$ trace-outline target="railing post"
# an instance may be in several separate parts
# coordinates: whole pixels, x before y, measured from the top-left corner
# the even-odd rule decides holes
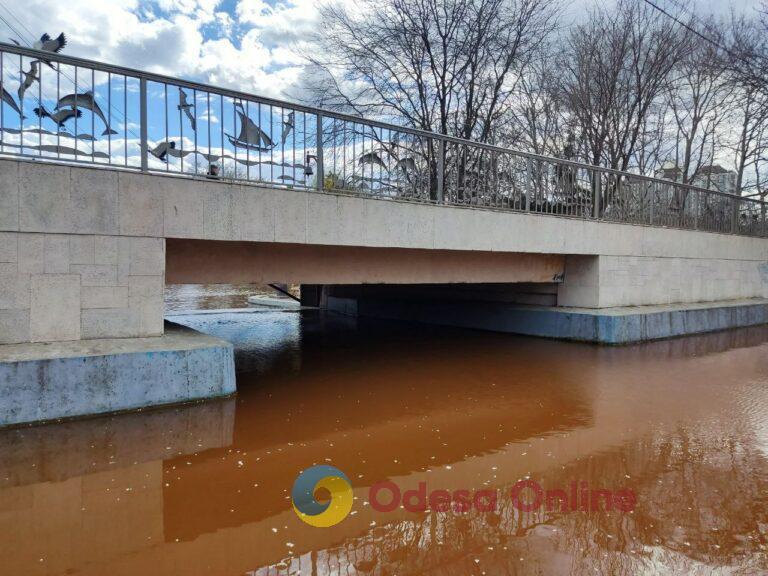
[[[693,230],[699,230],[699,216],[701,201],[701,193],[695,190],[694,196],[695,200],[694,207],[694,223]]]
[[[653,225],[654,215],[654,201],[656,196],[656,192],[658,184],[655,182],[653,182],[651,187],[649,187],[649,225]]]
[[[733,204],[732,208],[731,223],[731,233],[738,233],[738,219],[740,212],[740,197],[733,196],[731,200]]]
[[[534,177],[533,172],[533,163],[531,157],[527,158],[526,183],[526,188],[525,205],[524,207],[525,211],[530,211],[531,207],[531,196],[533,192],[533,181]]]
[[[148,157],[149,153],[148,146],[148,115],[147,110],[148,106],[147,97],[147,83],[146,79],[142,77],[140,80],[140,143],[141,165],[141,172],[148,172]]]
[[[445,140],[441,138],[438,141],[438,152],[437,175],[437,202],[441,204],[444,203],[444,187],[445,165]]]
[[[599,219],[600,213],[601,185],[601,176],[599,170],[593,169],[593,216],[595,220]]]
[[[323,118],[322,114],[318,112],[316,116],[317,120],[317,124],[316,129],[317,133],[316,166],[317,170],[316,181],[316,187],[319,191],[324,189],[324,168],[323,137]]]

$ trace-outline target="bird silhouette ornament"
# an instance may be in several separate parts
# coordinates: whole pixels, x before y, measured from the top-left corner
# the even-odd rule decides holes
[[[187,98],[187,94],[179,87],[179,99],[180,103],[176,108],[181,111],[183,110],[190,122],[192,129],[196,132],[196,121],[194,116],[191,110],[196,106],[193,104],[188,102]]]
[[[41,36],[39,40],[34,42],[32,47],[35,49],[45,51],[57,53],[61,51],[66,45],[66,38],[63,32],[56,38],[52,39],[49,34],[45,33]]]
[[[13,97],[5,88],[1,80],[0,82],[0,91],[3,103],[4,102],[19,115],[21,119],[26,119]]]
[[[39,61],[35,60],[31,62],[29,73],[22,71],[23,79],[18,88],[18,97],[20,101],[23,100],[25,92],[30,88],[35,81],[39,81]]]
[[[62,32],[57,38],[52,39],[49,34],[45,33],[41,36],[39,40],[35,41],[32,46],[34,49],[48,52],[59,53],[66,45],[67,41],[64,33]],[[53,65],[50,61],[43,59],[40,60],[53,69],[55,69]],[[17,45],[19,43],[14,41]]]
[[[282,139],[282,145],[285,145],[289,135],[295,126],[295,114],[292,110],[283,122],[283,127],[281,139]]]
[[[52,114],[43,107],[35,107],[33,111],[39,118],[49,118],[56,123],[59,128],[60,129],[64,128],[66,122],[71,119],[76,117],[79,118],[82,116],[82,112],[78,109],[64,108]]]

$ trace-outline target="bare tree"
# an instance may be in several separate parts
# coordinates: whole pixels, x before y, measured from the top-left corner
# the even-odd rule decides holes
[[[729,65],[733,76],[739,84],[765,96],[768,97],[768,1],[764,1],[756,16],[732,16],[731,23],[726,34],[720,36],[708,30],[704,30],[704,35],[725,48],[729,58]]]
[[[337,5],[321,7],[321,28],[307,57],[314,71],[309,87],[310,100],[324,106],[381,118],[396,118],[414,127],[490,143],[498,138],[497,122],[509,105],[516,79],[547,39],[555,24],[557,13],[555,0],[362,0],[360,7],[353,13]]]
[[[512,147],[542,155],[559,156],[565,148],[570,129],[561,98],[557,91],[558,79],[558,69],[552,64],[558,60],[554,55],[547,54],[530,65],[517,83],[515,94],[509,110],[509,125],[501,130],[507,135],[503,143]]]
[[[736,189],[743,194],[751,195],[755,194],[762,199],[766,199],[766,179],[765,169],[762,165],[765,161],[768,150],[768,135],[766,124],[768,120],[768,101],[751,86],[742,89],[737,101],[738,106],[736,112],[735,123],[738,128],[737,137],[730,147],[733,153],[733,163],[736,174]]]
[[[712,164],[721,151],[722,144],[721,140],[723,121],[727,119],[734,87],[727,77],[727,62],[721,50],[711,43],[695,36],[692,40],[692,49],[681,58],[667,84],[666,97],[674,130],[674,161],[681,183],[691,183],[699,176],[703,167]],[[712,22],[708,28],[715,29],[716,25]]]
[[[733,167],[736,173],[736,188],[741,194],[766,199],[768,193],[765,164],[768,147],[768,94],[765,83],[768,79],[768,75],[762,76],[761,68],[756,64],[762,59],[768,59],[768,46],[764,35],[768,32],[768,22],[763,14],[761,18],[732,17],[728,32],[724,36],[732,41],[727,53],[730,72],[729,77],[734,93],[734,105],[730,120],[732,137],[728,139],[728,146],[732,155]],[[753,63],[753,67],[747,67],[747,63]]]
[[[667,123],[669,108],[665,99],[660,99],[660,101],[652,106],[642,123],[634,153],[633,167],[641,174],[651,175],[656,173],[673,152],[674,144],[668,136]]]
[[[586,22],[574,28],[564,48],[565,72],[562,83],[563,96],[577,126],[586,161],[623,170],[629,169],[642,135],[648,115],[663,93],[673,69],[688,50],[689,40],[674,23],[645,4],[624,0],[620,0],[615,7],[595,9]]]
[[[304,99],[323,107],[477,141],[629,171],[654,175],[665,161],[674,161],[678,181],[693,183],[713,162],[732,165],[737,176],[737,189],[753,190],[764,199],[768,190],[768,130],[768,0],[764,12],[754,17],[732,17],[729,27],[683,8],[672,18],[647,3],[628,0],[598,6],[561,38],[555,38],[560,0],[364,0],[352,10],[335,4],[321,6],[321,23],[305,54],[308,62]],[[435,200],[440,175],[460,201],[482,202],[485,192],[509,188],[522,169],[498,152],[451,143],[439,149],[434,140],[333,121],[326,145],[352,171],[343,188],[381,187],[395,194],[428,194]],[[584,195],[602,193],[601,208],[608,208],[623,179],[611,177],[604,182],[581,183]],[[555,173],[558,185],[578,179],[568,168]],[[649,194],[638,192],[636,206],[615,209],[641,209]],[[682,194],[674,208],[685,216],[687,194]]]

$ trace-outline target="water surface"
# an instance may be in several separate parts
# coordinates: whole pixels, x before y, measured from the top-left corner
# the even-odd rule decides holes
[[[757,574],[768,570],[765,548],[768,530],[768,328],[755,328],[620,348],[607,348],[471,331],[345,318],[316,312],[258,311],[245,314],[230,313],[176,316],[174,320],[236,343],[239,394],[233,399],[0,433],[0,574],[457,574]],[[298,472],[314,464],[331,464],[347,473],[356,497],[351,515],[333,528],[313,528],[300,521],[291,508],[290,489]],[[634,512],[518,511],[506,496],[517,481],[528,478],[553,489],[584,481],[591,487],[632,490],[638,499]],[[495,512],[374,511],[368,501],[368,487],[387,478],[407,490],[425,481],[429,489],[496,489],[500,495]]]

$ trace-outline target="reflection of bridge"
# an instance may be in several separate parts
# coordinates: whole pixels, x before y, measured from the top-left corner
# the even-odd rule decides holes
[[[163,335],[163,282],[293,282],[302,284],[304,302],[350,313],[404,318],[521,333],[618,343],[759,323],[768,320],[768,229],[765,203],[666,181],[514,151],[60,55],[45,54],[58,68],[45,68],[22,100],[0,107],[0,183],[0,342],[21,345],[0,355],[0,387],[18,388],[18,362],[95,355],[88,378],[102,383],[106,339],[156,337]],[[42,372],[30,367],[25,374],[41,374],[50,398],[31,410],[27,400],[0,418],[1,423],[58,416],[61,367]],[[234,386],[226,377],[216,387],[182,375],[171,353],[160,372],[179,376],[176,400],[227,392]],[[4,86],[14,89],[19,75],[39,52],[1,44]],[[93,398],[93,411],[169,400],[145,390],[123,406],[123,398]],[[32,106],[72,113],[59,127],[49,117],[32,118]],[[66,350],[29,344],[66,341]],[[121,343],[135,353],[144,343]],[[147,375],[159,371],[142,359]],[[98,354],[86,341],[101,341]]]

